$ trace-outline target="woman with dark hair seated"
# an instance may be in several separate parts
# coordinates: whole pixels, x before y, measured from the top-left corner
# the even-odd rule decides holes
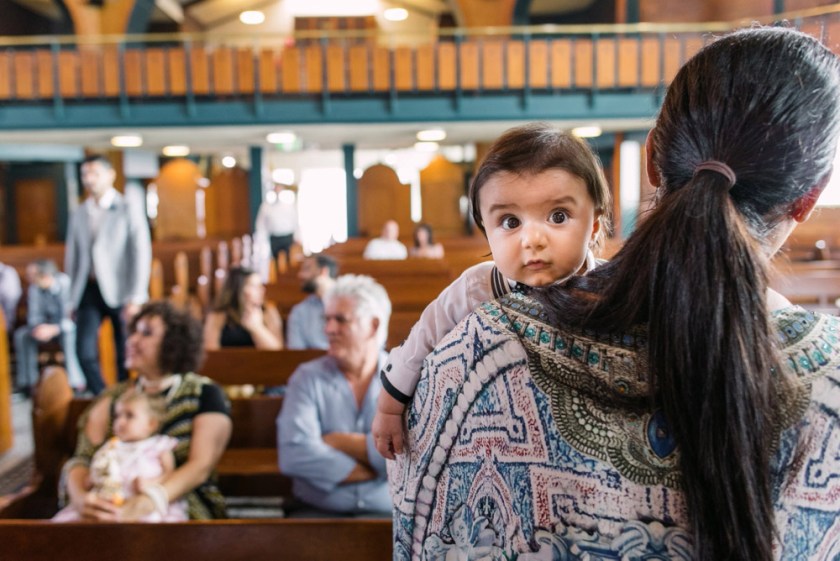
[[[224,347],[253,347],[258,349],[279,350],[283,348],[283,331],[282,320],[279,313],[275,307],[265,305],[265,288],[259,275],[252,270],[242,267],[235,267],[230,269],[214,309],[206,318],[204,330],[204,341],[206,350],[214,350]]]
[[[85,519],[104,521],[136,521],[157,510],[165,512],[170,502],[185,498],[189,517],[193,519],[225,518],[224,500],[214,482],[214,469],[230,438],[232,427],[228,402],[220,388],[209,379],[195,374],[203,357],[201,326],[197,320],[164,302],[153,302],[145,304],[130,322],[126,353],[126,367],[136,372],[137,378],[104,391],[82,416],[75,455],[65,464],[66,498]],[[179,440],[174,451],[176,469],[159,482],[143,486],[139,494],[120,505],[102,499],[94,493],[86,491],[91,459],[97,448],[112,436],[112,419],[116,399],[131,388],[151,395],[164,397],[166,408],[159,433]]]
[[[831,175],[840,132],[840,60],[815,38],[786,28],[743,30],[710,42],[680,70],[669,87],[647,145],[648,175],[658,190],[658,202],[612,260],[581,277],[525,295],[517,292],[483,305],[445,337],[428,357],[406,420],[408,450],[389,471],[395,493],[395,559],[671,559],[709,561],[840,560],[840,318],[797,308],[767,286],[768,262],[797,224],[806,221]]]

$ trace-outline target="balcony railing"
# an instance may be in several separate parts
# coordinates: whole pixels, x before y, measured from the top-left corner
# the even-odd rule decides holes
[[[125,107],[155,101],[176,101],[189,107],[199,101],[247,100],[259,104],[264,100],[318,96],[324,100],[352,97],[386,96],[392,98],[446,94],[477,97],[485,94],[516,93],[522,95],[564,92],[623,92],[656,91],[669,82],[680,66],[714,35],[748,24],[740,21],[695,25],[632,25],[554,26],[441,30],[433,36],[406,38],[364,33],[298,34],[282,38],[263,36],[242,37],[182,34],[82,38],[64,37],[0,38],[0,102],[8,107],[51,104],[60,118],[65,105],[116,102]],[[836,49],[840,38],[840,8],[835,6],[781,16]]]

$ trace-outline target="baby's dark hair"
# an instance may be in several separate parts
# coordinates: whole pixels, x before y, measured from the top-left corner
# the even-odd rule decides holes
[[[600,227],[594,242],[598,245],[611,229],[611,193],[598,158],[586,141],[543,122],[535,122],[509,129],[492,144],[480,165],[470,185],[469,196],[474,222],[486,237],[485,227],[480,212],[479,198],[481,189],[488,180],[498,173],[505,172],[520,175],[535,175],[551,169],[561,169],[580,178],[585,182],[588,193],[594,202],[594,206]]]

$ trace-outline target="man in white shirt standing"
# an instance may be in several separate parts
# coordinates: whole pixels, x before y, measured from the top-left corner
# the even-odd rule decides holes
[[[290,187],[276,183],[273,192],[268,193],[260,207],[255,222],[255,238],[269,244],[272,258],[276,261],[280,252],[284,253],[287,265],[291,265],[289,256],[290,248],[299,236],[298,216],[295,193]]]
[[[81,180],[89,196],[70,216],[65,247],[65,271],[71,278],[71,302],[74,308],[77,327],[76,347],[79,361],[87,383],[87,390],[96,395],[104,389],[99,363],[98,330],[104,316],[110,318],[113,326],[119,380],[127,379],[125,367],[125,321],[135,314],[141,304],[147,300],[151,266],[151,246],[149,229],[142,209],[131,208],[124,197],[112,186],[117,174],[108,160],[100,155],[86,157],[81,166]]]
[[[399,226],[397,222],[393,220],[387,220],[383,226],[381,236],[370,240],[366,246],[363,255],[364,259],[381,260],[397,260],[406,259],[408,254],[406,246],[399,241]]]

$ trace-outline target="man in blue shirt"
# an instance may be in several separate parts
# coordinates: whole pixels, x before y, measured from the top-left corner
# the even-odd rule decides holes
[[[388,489],[385,460],[376,450],[371,432],[371,427],[381,386],[377,374],[387,358],[383,348],[387,335],[391,304],[383,287],[367,276],[343,275],[324,297],[328,353],[323,357],[300,365],[289,381],[277,425],[280,471],[293,479],[293,493],[301,504],[289,510],[289,516],[304,517],[331,515],[390,517],[392,504]]]
[[[325,331],[323,295],[333,286],[338,270],[338,263],[329,256],[317,254],[305,258],[299,268],[298,277],[301,282],[301,290],[308,295],[305,299],[291,309],[286,326],[286,346],[290,349],[328,349],[328,343]]]

